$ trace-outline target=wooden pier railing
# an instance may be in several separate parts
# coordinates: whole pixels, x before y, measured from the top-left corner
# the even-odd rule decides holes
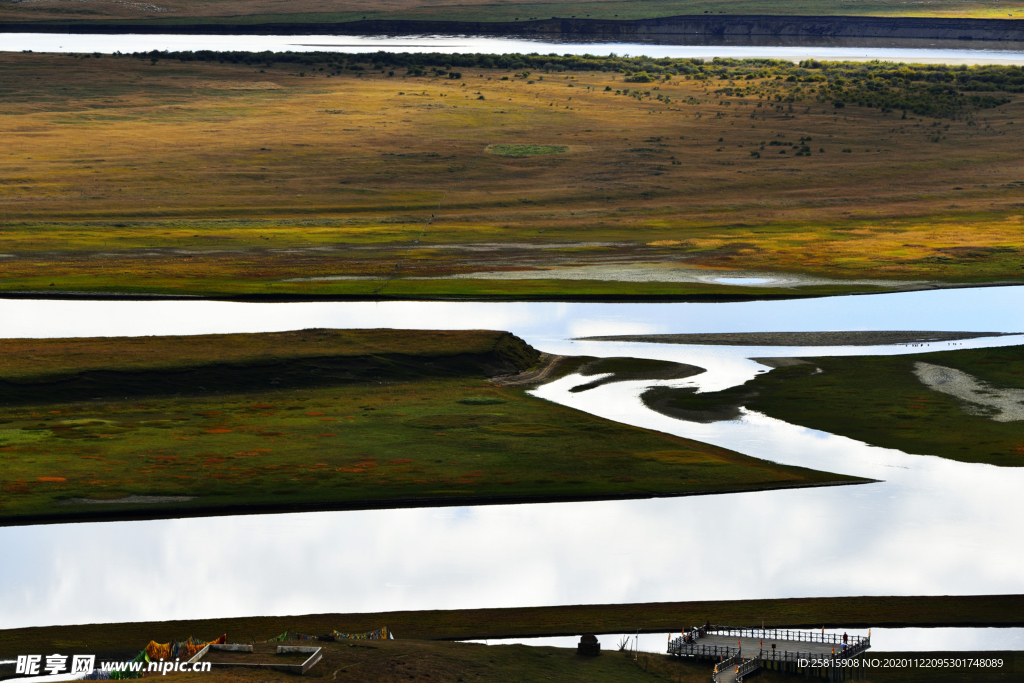
[[[763,629],[720,626],[705,626],[691,629],[686,637],[677,637],[669,642],[667,650],[670,655],[700,659],[719,660],[713,680],[728,667],[735,667],[735,681],[742,681],[743,677],[763,667],[816,677],[825,677],[831,680],[846,680],[851,677],[862,678],[865,672],[862,667],[852,667],[845,662],[870,649],[870,637],[848,636],[846,645],[842,641],[842,637],[837,635],[787,629]],[[709,635],[724,636],[774,641],[784,647],[758,650],[757,655],[744,660],[740,647],[709,645],[698,641]],[[829,653],[785,649],[785,644],[802,642],[838,645]]]
[[[719,675],[725,672],[729,669],[736,668],[743,662],[741,650],[737,650],[736,654],[722,661],[716,665],[712,677],[712,682],[717,683]]]
[[[702,628],[703,633],[707,635],[721,635],[725,636],[755,638],[769,640],[782,640],[798,642],[821,642],[819,643],[842,645],[842,635],[831,633],[827,634],[814,631],[806,631],[787,629],[768,629],[746,628],[714,625],[709,628]],[[847,636],[849,646],[868,640],[865,636]]]
[[[740,653],[740,648],[735,647],[712,645],[703,645],[696,643],[687,643],[683,642],[683,638],[679,637],[670,642],[668,646],[668,654],[679,656],[706,659],[722,659],[729,658]]]

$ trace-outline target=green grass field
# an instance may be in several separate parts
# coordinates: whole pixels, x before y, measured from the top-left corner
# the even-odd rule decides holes
[[[308,330],[288,333],[197,337],[8,341],[0,352],[0,380],[6,405],[0,406],[0,522],[8,524],[90,518],[104,519],[306,509],[328,509],[677,495],[862,481],[854,478],[774,464],[697,442],[614,423],[534,398],[520,388],[494,386],[487,378],[528,369],[539,358],[536,351],[508,333]],[[95,503],[134,495],[192,498],[140,504]]]
[[[1020,421],[998,422],[983,414],[976,414],[959,399],[927,388],[912,371],[917,361],[961,370],[999,389],[1024,389],[1024,346],[976,350],[962,350],[894,356],[810,357],[809,364],[778,368],[744,384],[721,392],[698,394],[676,390],[659,389],[645,394],[645,401],[671,414],[689,410],[691,418],[702,413],[728,416],[734,406],[741,405],[791,423],[853,438],[870,444],[916,454],[935,455],[955,460],[1016,467],[1024,465],[1024,434]]]

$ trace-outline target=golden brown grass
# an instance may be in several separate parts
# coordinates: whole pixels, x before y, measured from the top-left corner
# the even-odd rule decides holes
[[[111,20],[141,22],[171,22],[221,21],[227,23],[296,22],[333,22],[366,19],[401,19],[463,21],[510,21],[549,18],[553,16],[604,19],[632,19],[706,13],[720,14],[926,16],[949,17],[1008,18],[1021,10],[1021,2],[990,0],[972,2],[965,0],[935,0],[926,4],[910,4],[896,0],[791,0],[783,4],[766,0],[587,0],[508,1],[480,0],[437,1],[421,0],[383,0],[369,5],[352,0],[296,0],[284,6],[272,0],[158,0],[154,3],[120,3],[107,0],[90,0],[72,3],[65,0],[41,0],[32,3],[0,4],[0,21]]]
[[[201,293],[368,294],[381,291],[384,279],[577,263],[635,262],[801,272],[845,278],[869,276],[900,279],[1005,280],[1024,274],[1024,187],[1018,161],[1024,127],[1021,95],[999,108],[976,111],[971,120],[939,121],[849,105],[839,110],[810,98],[791,105],[715,93],[727,83],[683,80],[638,85],[623,83],[623,74],[596,72],[533,74],[525,78],[497,69],[463,69],[462,79],[345,72],[339,76],[297,65],[252,66],[15,54],[0,56],[1,134],[6,144],[0,159],[2,290],[105,289]],[[510,158],[486,152],[494,144],[560,145],[566,154]],[[438,282],[395,280],[386,291],[438,291]],[[813,153],[794,158],[795,147],[761,147],[761,142],[799,143],[802,137]],[[753,83],[771,98],[792,88],[773,80]],[[367,279],[288,283],[292,279],[333,276]],[[442,282],[445,287],[482,286],[483,280]],[[614,94],[625,86],[641,92],[641,99]]]

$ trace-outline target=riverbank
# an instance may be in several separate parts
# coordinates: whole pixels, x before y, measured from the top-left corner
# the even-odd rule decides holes
[[[734,333],[682,334],[624,335],[581,337],[580,341],[604,341],[702,345],[750,346],[870,346],[920,344],[954,341],[989,337],[1006,336],[1011,333],[958,332],[944,331],[858,331]]]
[[[873,445],[923,455],[934,455],[958,461],[1017,467],[1024,465],[1024,446],[1021,442],[1020,399],[1024,394],[1024,383],[1019,379],[1024,365],[1024,345],[999,348],[939,351],[893,356],[806,357],[801,359],[757,359],[776,368],[739,386],[719,392],[695,393],[691,389],[653,388],[643,394],[644,403],[658,412],[685,420],[709,422],[739,418],[741,406],[787,422],[855,439]],[[956,343],[939,339],[919,340],[913,345],[946,350]]]
[[[132,646],[143,647],[150,638],[162,643],[191,633],[199,637],[213,637],[225,632],[246,642],[274,637],[286,630],[309,634],[370,631],[386,624],[398,639],[435,640],[477,640],[522,637],[573,635],[584,633],[665,633],[711,621],[715,623],[750,626],[764,624],[769,628],[808,628],[933,627],[948,626],[969,627],[1024,626],[1024,595],[992,595],[988,596],[911,596],[815,598],[560,606],[493,609],[403,611],[356,614],[327,614],[228,618],[178,621],[55,626],[0,630],[0,655],[40,651],[59,651],[69,643],[102,650]]]

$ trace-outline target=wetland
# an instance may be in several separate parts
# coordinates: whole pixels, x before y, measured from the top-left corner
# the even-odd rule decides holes
[[[183,52],[151,55],[1,54],[0,86],[7,113],[0,125],[8,150],[0,159],[0,197],[7,207],[0,225],[0,291],[20,296],[110,294],[259,298],[705,300],[773,298],[1015,282],[1024,274],[1017,150],[1022,127],[1019,66],[960,67],[752,60],[704,60],[574,56],[401,54]],[[558,154],[507,155],[505,149],[559,149]],[[68,78],[42,78],[56,68]]]
[[[586,304],[449,302],[375,302],[259,304],[199,301],[3,301],[4,336],[18,340],[55,338],[52,349],[79,339],[84,348],[109,349],[169,327],[188,334],[177,341],[148,338],[158,349],[184,349],[191,335],[327,328],[394,332],[350,332],[349,353],[357,353],[359,335],[372,335],[376,346],[400,330],[487,326],[511,331],[531,347],[551,355],[592,358],[557,367],[537,388],[485,386],[483,377],[403,378],[404,390],[344,385],[327,388],[314,409],[310,387],[288,391],[289,426],[310,437],[343,420],[355,443],[378,449],[388,440],[412,439],[409,449],[464,448],[492,441],[498,459],[510,448],[553,473],[573,456],[534,437],[505,442],[494,424],[465,429],[407,427],[421,415],[517,412],[508,418],[576,430],[566,443],[614,445],[619,432],[635,454],[639,443],[690,444],[697,453],[742,453],[748,462],[826,472],[875,483],[714,495],[492,505],[337,511],[5,527],[0,536],[11,552],[36,558],[29,566],[4,566],[4,602],[12,606],[5,626],[206,618],[273,613],[286,603],[288,613],[356,612],[721,599],[729,600],[858,596],[1020,594],[1018,548],[1002,542],[1019,517],[1019,469],[924,455],[927,438],[904,441],[901,450],[878,447],[744,409],[738,420],[703,424],[670,418],[648,409],[639,397],[652,386],[696,387],[709,394],[779,373],[750,358],[789,358],[913,363],[921,356],[945,367],[961,367],[997,387],[1010,380],[955,359],[1014,353],[1019,335],[981,336],[932,343],[964,345],[959,350],[926,355],[916,346],[733,346],[578,340],[623,334],[732,333],[746,329],[813,332],[831,328],[909,331],[956,329],[979,334],[1018,332],[1021,288],[1006,287],[724,304]],[[245,427],[252,404],[227,395],[146,399],[119,406],[189,407],[179,449],[208,448],[207,439],[270,443]],[[307,467],[337,457],[339,467],[352,467],[349,448],[296,439],[290,451],[255,456]],[[125,534],[143,536],[160,551],[139,564],[77,562],[68,570],[63,557],[96,558]],[[388,428],[362,432],[346,407],[364,405],[370,393],[410,407],[382,417]],[[753,525],[762,530],[745,541],[748,563],[713,563],[705,550]],[[180,589],[145,607],[117,603],[113,596],[156,580]],[[204,589],[202,579],[213,567],[237,577],[232,589]],[[414,406],[418,386],[451,400],[445,411]],[[652,487],[672,484],[658,474],[675,466],[640,458],[627,469],[652,468]],[[168,430],[137,428],[109,441],[166,438]],[[53,591],[58,571],[67,590],[91,597],[63,603]],[[475,333],[459,342],[484,349],[502,335]],[[441,477],[488,471],[427,463]],[[196,417],[195,402],[218,402],[223,415]],[[391,470],[404,467],[379,460],[375,470],[395,479],[412,475]],[[297,573],[308,578],[282,589],[279,577]],[[780,539],[795,539],[799,552],[780,552]],[[224,358],[240,358],[224,342],[213,345]],[[123,339],[92,340],[97,326]],[[267,336],[259,335],[241,347],[251,354]],[[572,391],[606,377],[617,372],[620,380]],[[605,491],[646,482],[600,483]],[[66,450],[88,442],[53,438]],[[581,476],[599,483],[603,474],[597,467]],[[920,385],[935,400],[958,400]],[[210,467],[243,467],[245,457]],[[54,425],[68,417],[36,412]],[[366,472],[331,475],[376,478],[368,467]],[[294,470],[311,482],[323,474]],[[488,487],[486,475],[465,488]],[[40,610],[37,591],[51,596]],[[188,586],[189,599],[172,599]],[[129,479],[136,468],[118,465]],[[349,551],[372,546],[370,554]]]
[[[695,46],[662,46],[664,57],[527,54],[474,54],[413,37],[411,53],[369,52],[373,38],[338,52],[339,39],[263,37],[275,52],[140,52],[0,53],[5,151],[0,161],[0,332],[0,547],[18,562],[0,562],[0,654],[84,647],[121,656],[145,640],[229,634],[237,642],[308,630],[397,628],[402,641],[329,644],[315,676],[335,679],[578,680],[580,659],[558,648],[442,642],[457,639],[645,631],[660,634],[703,621],[819,627],[1020,627],[1021,552],[1014,539],[1021,513],[1022,287],[1021,203],[1018,152],[1024,79],[1010,52],[961,66],[850,61],[680,58]],[[706,680],[706,667],[609,652],[586,669],[589,681]],[[371,21],[465,17],[502,21],[530,5],[419,6],[410,1]],[[185,8],[173,4],[154,21],[222,23],[230,1]],[[349,21],[352,8],[308,1],[285,21]],[[685,3],[601,3],[600,12],[632,18]],[[981,17],[1012,7],[948,2],[924,14]],[[47,2],[0,7],[0,19],[66,15]],[[129,3],[111,4],[92,19],[133,19]],[[1000,652],[1008,666],[984,674],[1008,681],[1020,652]],[[281,20],[256,3],[243,21]],[[866,13],[908,13],[861,3]],[[818,3],[823,15],[853,7]]]

